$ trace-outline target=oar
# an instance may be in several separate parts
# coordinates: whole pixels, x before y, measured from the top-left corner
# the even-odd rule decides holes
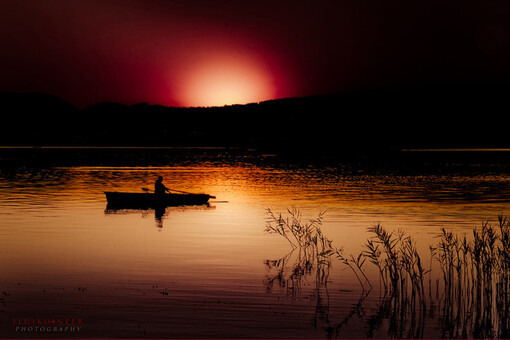
[[[188,194],[194,194],[189,192],[177,190],[172,189],[168,189],[168,191],[172,191],[177,192]],[[145,192],[154,192],[153,190],[146,188],[140,188]]]
[[[183,191],[172,189],[167,189],[170,191],[178,192],[188,194],[194,194],[189,192]]]
[[[148,193],[149,192],[153,192],[153,190],[146,188],[141,188],[144,192]],[[210,203],[230,203],[227,201],[213,201]],[[182,191],[171,189],[172,191],[183,192],[181,193],[191,194],[191,193],[183,191]],[[215,198],[217,197],[213,196],[209,195],[210,198]]]

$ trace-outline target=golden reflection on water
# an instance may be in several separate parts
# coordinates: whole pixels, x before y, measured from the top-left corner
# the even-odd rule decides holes
[[[263,282],[273,271],[264,264],[269,260],[285,258],[292,250],[284,239],[264,233],[268,207],[277,214],[296,207],[306,219],[315,218],[319,212],[325,211],[323,231],[336,247],[343,247],[346,254],[359,254],[368,237],[367,227],[380,223],[390,230],[402,229],[416,240],[418,248],[426,257],[442,226],[468,235],[472,228],[507,212],[510,199],[510,180],[504,176],[393,176],[345,175],[335,169],[283,169],[252,166],[201,166],[164,167],[70,167],[21,172],[0,177],[1,290],[11,293],[6,299],[8,315],[25,316],[38,307],[44,314],[54,310],[77,314],[70,306],[82,304],[91,324],[89,336],[122,335],[121,326],[111,329],[112,319],[127,319],[126,313],[133,313],[147,324],[147,329],[157,329],[163,335],[187,334],[192,337],[200,335],[282,337],[302,334],[307,337],[323,337],[325,333],[311,326],[302,326],[300,319],[317,316],[312,277],[306,281],[302,295],[290,294],[288,287],[266,287]],[[142,186],[151,188],[158,175],[163,175],[165,186],[178,190],[208,193],[217,197],[209,207],[169,207],[158,217],[154,210],[107,210],[103,191],[141,191]],[[333,263],[329,279],[328,298],[329,315],[342,321],[357,301],[359,288],[356,278],[338,263]],[[204,328],[199,331],[186,317],[166,328],[148,320],[160,320],[150,310],[166,307],[164,314],[172,317],[201,303],[214,301],[229,301],[232,306],[208,307],[198,317]],[[98,321],[90,315],[104,307],[105,300],[110,302],[112,318]],[[216,317],[224,327],[244,326],[244,330],[222,331],[211,326]],[[273,312],[278,309],[276,320],[260,316],[260,311]],[[295,327],[299,332],[278,330],[280,324]],[[175,309],[161,303],[166,296],[173,301]],[[116,299],[127,301],[124,312]],[[356,335],[347,331],[346,337]]]

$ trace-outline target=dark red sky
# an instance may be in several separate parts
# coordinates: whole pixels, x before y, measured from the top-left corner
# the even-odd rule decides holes
[[[0,5],[0,91],[43,92],[58,96],[80,107],[102,101],[116,101],[128,104],[139,102],[177,106],[206,106],[259,101],[276,98],[332,93],[349,90],[430,84],[505,83],[510,79],[510,1],[462,1],[428,0],[370,1],[366,0],[296,1],[246,1],[82,0],[1,0]]]

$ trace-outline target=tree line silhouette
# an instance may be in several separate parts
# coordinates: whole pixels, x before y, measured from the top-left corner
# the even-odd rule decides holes
[[[80,109],[57,97],[35,93],[0,93],[0,105],[2,112],[2,123],[0,127],[0,145],[53,146],[200,146],[251,147],[273,152],[310,153],[374,152],[393,149],[409,148],[510,147],[503,118],[508,114],[510,105],[507,99],[510,87],[453,87],[438,87],[356,91],[338,94],[272,100],[256,103],[218,107],[201,107],[179,108],[143,103],[132,105],[116,103],[99,103]]]

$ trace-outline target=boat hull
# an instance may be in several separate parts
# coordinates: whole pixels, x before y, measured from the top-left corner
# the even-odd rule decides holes
[[[215,197],[206,194],[169,194],[157,195],[153,193],[137,193],[115,192],[105,192],[109,208],[153,208],[170,206],[201,205],[208,204],[208,200]]]

